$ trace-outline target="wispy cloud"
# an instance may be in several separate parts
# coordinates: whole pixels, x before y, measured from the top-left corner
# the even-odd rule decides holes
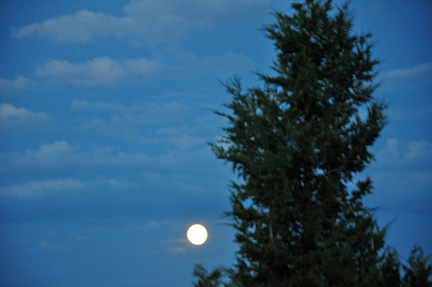
[[[141,76],[147,78],[158,75],[163,69],[163,64],[143,58],[127,60],[123,62],[116,61],[108,57],[98,57],[83,63],[72,63],[68,61],[60,61],[52,59],[47,62],[40,68],[36,71],[36,75],[40,77],[46,78],[53,83],[86,87],[91,86],[101,86],[103,87],[114,86],[124,81],[130,80],[133,76]]]
[[[48,61],[35,72],[36,76],[43,78],[56,85],[68,85],[84,87],[110,87],[125,83],[129,83],[136,79],[177,78],[199,77],[205,75],[212,75],[216,77],[224,77],[236,71],[238,72],[251,71],[256,67],[252,60],[241,54],[228,53],[217,57],[207,57],[201,58],[191,55],[185,55],[177,54],[175,59],[170,60],[171,64],[167,64],[168,60],[140,58],[134,58],[121,61],[116,60],[109,57],[100,57],[94,58],[83,63],[73,63],[66,60],[61,61],[53,59]]]
[[[73,147],[72,145],[65,141],[57,141],[52,143],[40,145],[37,150],[27,150],[25,153],[25,157],[31,162],[37,162],[49,164],[50,163],[60,162],[61,161],[72,154],[77,148]]]
[[[422,141],[418,141],[409,143],[408,147],[408,151],[406,155],[407,158],[412,159],[418,160],[423,158],[427,160],[432,164],[432,143],[430,143],[424,140],[420,140]]]
[[[390,71],[386,73],[385,74],[385,78],[392,80],[407,79],[414,78],[412,77],[417,77],[432,73],[432,63],[425,63],[414,67],[405,69],[401,69]]]
[[[200,29],[211,26],[225,24],[232,21],[242,21],[255,18],[262,13],[262,9],[269,9],[267,0],[244,0],[232,1],[228,0],[212,1],[195,0],[183,2],[172,0],[162,0],[158,1],[148,0],[131,0],[124,8],[124,15],[120,17],[86,10],[82,10],[72,15],[67,15],[28,25],[15,30],[14,35],[19,38],[38,36],[46,37],[59,42],[89,43],[100,37],[114,37],[118,39],[125,39],[134,42],[156,43],[174,41],[190,30]]]
[[[122,168],[128,168],[134,170],[158,172],[173,171],[182,172],[190,165],[200,166],[208,164],[208,160],[213,158],[210,152],[206,146],[186,152],[180,152],[176,149],[166,153],[147,153],[142,151],[130,152],[125,152],[116,150],[109,146],[101,147],[79,147],[71,144],[65,141],[58,141],[41,145],[35,149],[29,149],[24,152],[17,152],[0,154],[0,165],[3,170],[9,169],[18,170],[58,170],[78,171],[98,169],[98,171]],[[186,145],[186,143],[181,143],[181,145]]]
[[[162,146],[167,146],[171,149],[177,151],[185,151],[201,147],[207,147],[206,143],[209,139],[204,137],[204,131],[208,131],[210,127],[214,127],[215,117],[199,117],[192,119],[190,117],[190,111],[194,108],[189,106],[175,102],[170,102],[162,104],[152,103],[141,103],[128,106],[118,103],[90,102],[83,100],[76,100],[71,103],[71,110],[78,112],[85,112],[90,115],[96,112],[99,113],[93,119],[85,120],[81,127],[81,132],[94,134],[96,133],[101,136],[124,138],[128,138],[129,141],[145,145]]]
[[[125,17],[117,17],[100,13],[96,13],[86,10],[82,10],[74,14],[62,16],[44,21],[45,22],[31,24],[23,27],[13,32],[13,35],[19,38],[37,36],[43,36],[59,42],[67,42],[86,43],[94,41],[95,37],[111,35],[120,38],[129,37],[128,33],[132,33],[134,24],[131,18]]]
[[[31,86],[32,82],[31,80],[23,76],[19,75],[14,79],[10,80],[8,79],[0,78],[0,94],[5,94],[9,92],[19,90],[23,90],[27,89]]]
[[[389,71],[383,74],[384,83],[383,87],[388,90],[393,90],[403,88],[417,88],[431,83],[430,79],[432,78],[432,63],[424,63],[417,66],[404,69],[400,69]]]
[[[21,107],[17,107],[11,104],[7,103],[0,103],[0,129],[15,129],[24,127],[48,121],[50,118],[46,113],[42,112],[34,112]]]
[[[375,193],[376,197],[368,199],[375,205],[377,204],[386,208],[395,208],[399,210],[408,210],[411,212],[431,212],[431,207],[430,203],[432,199],[430,192],[432,185],[432,179],[430,175],[432,172],[432,143],[425,140],[413,141],[405,141],[394,138],[388,138],[381,150],[377,151],[377,161],[371,167],[376,188]]]
[[[61,192],[75,190],[83,189],[87,187],[87,184],[83,182],[78,180],[68,179],[59,179],[61,180],[56,180],[34,181],[23,184],[14,185],[0,188],[0,195],[7,196],[24,197],[26,198],[40,196],[40,195],[55,192]]]
[[[377,152],[377,161],[376,165],[379,167],[396,168],[404,167],[404,169],[410,170],[414,169],[419,166],[424,165],[429,165],[432,169],[432,143],[425,140],[413,141],[406,143],[402,142],[395,138],[389,138],[386,142],[384,147]]]

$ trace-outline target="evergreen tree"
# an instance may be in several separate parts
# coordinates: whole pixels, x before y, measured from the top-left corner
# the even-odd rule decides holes
[[[402,265],[405,272],[403,279],[402,287],[432,287],[432,278],[431,280],[432,272],[432,263],[430,262],[431,258],[430,256],[425,256],[423,250],[420,246],[416,245],[412,250],[408,259],[408,265]]]
[[[377,286],[386,287],[397,287],[401,286],[401,281],[400,270],[401,264],[399,259],[399,255],[396,250],[389,247],[385,249],[382,262],[379,267],[381,274],[380,284]]]
[[[196,282],[194,283],[194,287],[217,287],[221,286],[222,282],[221,279],[223,274],[223,270],[221,269],[216,269],[209,274],[207,270],[203,267],[201,265],[197,264],[193,272],[193,276],[197,278]]]
[[[373,191],[370,177],[357,181],[356,177],[374,158],[368,149],[375,141],[386,122],[384,104],[374,99],[373,93],[377,86],[373,83],[377,61],[371,55],[372,43],[370,34],[353,34],[353,20],[347,4],[334,10],[332,1],[305,0],[291,5],[292,13],[275,12],[276,23],[265,28],[266,34],[274,43],[278,55],[273,65],[274,75],[258,74],[264,85],[243,90],[239,79],[235,78],[225,84],[233,99],[226,106],[229,112],[218,114],[228,119],[230,125],[224,129],[226,135],[211,146],[217,157],[231,163],[239,179],[231,184],[231,210],[227,213],[236,231],[235,241],[239,244],[236,262],[230,273],[231,286],[265,287],[288,286],[375,286],[380,278],[379,253],[384,245],[384,230],[380,230],[371,211],[363,205],[362,198]]]

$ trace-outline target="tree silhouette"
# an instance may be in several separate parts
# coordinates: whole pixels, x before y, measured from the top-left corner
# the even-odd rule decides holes
[[[239,245],[234,266],[227,273],[231,281],[224,286],[272,287],[284,286],[400,286],[400,264],[397,253],[390,249],[384,250],[386,228],[380,229],[371,210],[363,205],[363,198],[373,191],[372,179],[360,174],[374,158],[369,150],[386,124],[385,103],[374,98],[373,93],[378,86],[374,82],[376,64],[380,62],[372,57],[372,34],[353,34],[353,18],[348,4],[334,8],[333,1],[305,0],[292,4],[289,13],[273,12],[277,22],[264,28],[267,37],[273,41],[277,55],[271,75],[257,74],[262,84],[244,90],[238,77],[225,82],[226,91],[232,95],[232,100],[225,104],[226,111],[215,112],[229,121],[223,137],[211,145],[216,157],[230,163],[239,178],[230,185],[231,210],[226,213],[236,231],[235,242]],[[205,270],[200,266],[197,278],[209,278]]]
[[[410,254],[408,261],[408,265],[402,265],[405,272],[402,282],[402,287],[432,287],[432,279],[431,281],[432,271],[431,256],[425,256],[423,249],[419,245],[415,245]]]

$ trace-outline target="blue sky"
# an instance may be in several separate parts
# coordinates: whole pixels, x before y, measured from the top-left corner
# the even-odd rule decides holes
[[[226,122],[208,110],[220,108],[229,98],[219,82],[235,74],[241,75],[245,86],[257,85],[255,71],[268,72],[275,55],[272,44],[259,30],[262,24],[272,23],[271,8],[286,11],[290,2],[279,0],[195,0],[185,1],[163,0],[45,1],[1,1],[0,11],[0,286],[62,286],[66,287],[151,286],[191,286],[193,265],[200,263],[209,268],[232,264],[234,256],[233,230],[223,225],[222,211],[229,209],[227,184],[233,177],[230,167],[215,159],[207,144],[221,135]],[[404,259],[415,243],[421,244],[428,253],[432,253],[432,76],[432,3],[427,0],[354,0],[351,5],[355,14],[355,31],[373,32],[376,41],[375,56],[382,60],[378,78],[383,83],[374,95],[389,102],[389,124],[372,150],[377,160],[364,172],[374,179],[375,194],[366,199],[367,206],[380,207],[376,213],[381,226],[394,220],[388,235],[388,243],[396,248]],[[186,229],[193,223],[205,224],[209,232],[207,244],[195,247],[186,241]]]

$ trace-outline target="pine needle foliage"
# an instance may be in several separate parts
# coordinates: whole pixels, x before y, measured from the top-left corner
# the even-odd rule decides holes
[[[380,282],[377,282],[376,286],[383,287],[397,287],[401,286],[401,277],[400,273],[401,265],[399,255],[395,249],[388,247],[386,247],[384,251],[382,256],[382,260],[379,266],[380,274],[381,272],[381,276]]]
[[[263,85],[246,89],[242,88],[240,79],[234,77],[225,84],[228,93],[232,95],[232,100],[224,105],[229,112],[216,112],[228,120],[229,124],[224,130],[225,135],[211,146],[217,157],[231,164],[239,179],[231,184],[230,198],[232,209],[225,214],[231,218],[236,232],[235,240],[239,247],[234,267],[230,271],[231,286],[266,287],[313,286],[375,286],[379,279],[379,254],[385,244],[385,230],[380,230],[372,212],[363,205],[362,199],[372,192],[373,184],[369,176],[361,180],[356,178],[374,158],[369,150],[386,124],[386,105],[372,96],[377,86],[374,82],[377,60],[372,57],[373,42],[370,34],[354,34],[353,29],[353,18],[348,4],[336,8],[332,1],[306,0],[292,4],[290,13],[274,12],[276,22],[264,28],[267,37],[273,41],[277,56],[274,62],[272,75],[257,74]]]
[[[416,244],[411,251],[408,260],[407,265],[404,264],[403,267],[405,274],[402,281],[402,287],[432,287],[432,265],[431,256],[425,256],[422,247]]]

